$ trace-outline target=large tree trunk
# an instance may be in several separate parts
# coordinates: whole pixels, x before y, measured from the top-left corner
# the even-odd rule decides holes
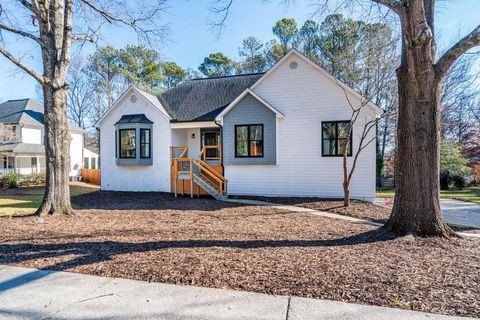
[[[402,18],[403,45],[401,66],[397,70],[399,102],[397,134],[397,145],[395,175],[398,182],[392,214],[385,227],[398,233],[405,234],[413,234],[425,236],[449,236],[452,232],[443,219],[439,201],[439,167],[440,123],[440,96],[442,88],[442,77],[437,76],[434,64],[435,54],[435,46],[433,34],[433,7],[425,7],[418,1],[406,9]]]
[[[37,213],[41,215],[46,214],[72,214],[73,212],[70,202],[69,180],[70,164],[70,141],[71,139],[68,128],[67,113],[67,89],[55,89],[50,86],[43,86],[45,115],[49,115],[44,118],[45,136],[46,164],[46,186],[43,201]]]

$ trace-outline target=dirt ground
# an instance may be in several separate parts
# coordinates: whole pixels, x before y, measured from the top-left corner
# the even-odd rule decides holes
[[[151,281],[262,292],[280,295],[292,295],[403,308],[454,315],[480,316],[480,239],[460,239],[444,240],[407,237],[400,238],[371,226],[324,218],[306,214],[287,212],[265,207],[246,206],[207,199],[174,198],[171,194],[157,193],[136,193],[94,192],[72,198],[78,214],[70,217],[24,217],[0,219],[0,263]]]

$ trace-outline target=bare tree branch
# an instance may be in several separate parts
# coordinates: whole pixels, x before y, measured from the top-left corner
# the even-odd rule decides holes
[[[372,1],[385,6],[397,13],[401,12],[400,11],[400,7],[401,5],[399,1],[395,0],[372,0]]]
[[[42,45],[40,39],[36,36],[30,33],[17,29],[14,28],[8,25],[1,23],[0,24],[0,30],[4,30],[21,36],[33,40],[39,44],[41,47]]]
[[[26,65],[18,59],[12,54],[4,48],[0,47],[0,53],[18,67],[20,68],[30,75],[41,84],[44,84],[48,82],[47,78],[42,75],[41,75]]]
[[[444,76],[455,61],[463,54],[470,49],[480,45],[480,24],[475,29],[466,36],[460,40],[448,50],[444,53],[442,57],[437,61],[436,66],[437,74],[440,76]]]

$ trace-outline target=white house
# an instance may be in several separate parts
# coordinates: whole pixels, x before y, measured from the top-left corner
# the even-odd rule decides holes
[[[45,172],[45,159],[44,136],[43,113],[43,106],[30,99],[22,99],[18,100],[10,100],[0,104],[0,122],[2,131],[0,135],[0,175],[15,172],[23,174],[40,173]],[[88,153],[89,157],[99,158],[96,154],[91,155],[90,151],[84,148],[84,131],[72,123],[69,123],[69,129],[71,136],[70,155],[71,165],[70,176],[75,177],[80,175],[80,171],[84,162],[84,154]]]
[[[352,111],[349,102],[360,106],[363,100],[360,96],[296,50],[291,50],[267,73],[190,80],[156,97],[131,86],[97,124],[101,134],[100,151],[102,162],[102,177],[101,186],[102,190],[179,192],[188,194],[207,193],[219,199],[227,195],[304,196],[339,198],[343,196],[342,140],[349,125]],[[351,197],[372,201],[375,195],[375,144],[371,143],[361,154],[351,184]],[[353,126],[352,151],[358,147],[360,132],[366,122],[373,119],[383,111],[369,102]],[[371,132],[368,138],[373,139],[376,132]]]

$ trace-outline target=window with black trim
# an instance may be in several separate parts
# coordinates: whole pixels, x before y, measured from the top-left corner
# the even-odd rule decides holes
[[[149,129],[145,129],[141,128],[140,131],[140,157],[143,158],[150,158],[151,156],[151,130]]]
[[[343,156],[344,151],[346,146],[348,156],[352,156],[352,141],[348,138],[350,129],[350,121],[334,121],[330,122],[322,122],[322,156]]]
[[[120,136],[119,141],[120,158],[136,158],[136,129],[119,129],[118,131]]]
[[[263,157],[263,124],[255,124],[251,125],[235,125],[235,157]]]

